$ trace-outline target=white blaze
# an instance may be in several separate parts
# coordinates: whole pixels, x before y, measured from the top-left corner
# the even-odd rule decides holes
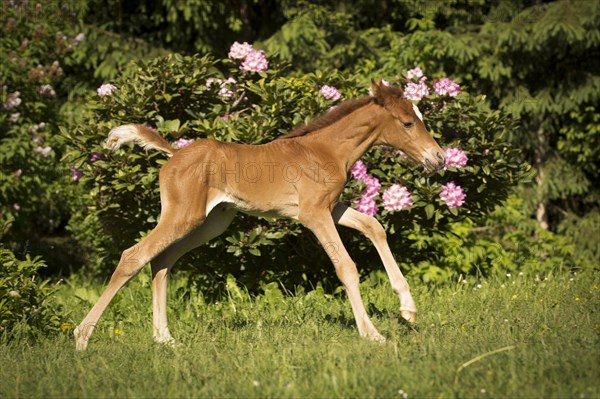
[[[423,118],[422,114],[418,108],[414,103],[413,105],[413,110],[419,119],[423,122]]]

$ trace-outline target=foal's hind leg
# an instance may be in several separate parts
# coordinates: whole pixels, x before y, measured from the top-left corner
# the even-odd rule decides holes
[[[76,340],[76,346],[78,350],[85,350],[89,339],[98,320],[120,288],[139,272],[143,266],[169,246],[187,235],[204,220],[204,215],[186,215],[182,218],[182,213],[174,214],[166,212],[156,227],[140,242],[123,252],[121,259],[109,282],[107,287],[97,302],[74,332]]]
[[[167,317],[167,282],[168,274],[175,262],[182,256],[189,251],[218,236],[224,232],[230,224],[236,214],[236,210],[223,203],[216,206],[207,217],[203,224],[179,242],[173,244],[166,249],[151,262],[153,278],[152,282],[153,302],[153,333],[154,341],[158,343],[173,343],[174,341],[169,331]]]
[[[416,309],[415,304],[410,292],[408,283],[398,267],[387,242],[386,234],[384,229],[376,219],[339,203],[337,204],[332,213],[335,223],[358,230],[371,240],[378,252],[381,258],[391,283],[392,289],[399,297],[401,305],[400,309],[402,317],[412,323],[416,322]]]

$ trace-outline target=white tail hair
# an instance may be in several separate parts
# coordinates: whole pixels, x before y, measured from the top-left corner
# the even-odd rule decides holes
[[[154,149],[166,152],[169,157],[173,155],[176,151],[164,138],[148,127],[141,125],[124,125],[114,128],[110,131],[107,139],[104,145],[107,149],[114,151],[118,150],[124,143],[133,142],[145,149]]]

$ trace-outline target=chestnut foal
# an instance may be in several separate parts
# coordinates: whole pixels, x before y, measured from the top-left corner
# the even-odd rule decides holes
[[[255,215],[285,217],[295,219],[312,231],[326,251],[348,295],[360,336],[377,341],[384,340],[369,318],[359,292],[359,275],[336,230],[335,223],[358,230],[372,241],[380,256],[391,282],[392,290],[399,296],[401,316],[412,323],[416,321],[416,308],[407,282],[399,269],[386,240],[386,232],[377,220],[338,202],[352,165],[372,146],[383,145],[401,150],[430,170],[441,169],[445,163],[443,151],[428,133],[417,108],[404,98],[401,88],[386,86],[371,80],[372,96],[347,101],[310,123],[264,145],[250,145],[221,142],[209,139],[198,140],[187,147],[177,150],[160,136],[142,125],[125,125],[112,129],[105,146],[115,150],[125,143],[133,141],[145,148],[162,150],[172,157],[160,171],[161,216],[157,225],[143,240],[124,251],[106,289],[74,333],[78,350],[85,350],[95,325],[119,289],[140,271],[145,264],[151,263],[152,276],[154,341],[164,343],[174,342],[167,325],[167,276],[174,263],[184,254],[224,232],[238,211]]]

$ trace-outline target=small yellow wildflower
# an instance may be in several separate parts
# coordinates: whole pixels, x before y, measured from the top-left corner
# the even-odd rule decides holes
[[[115,331],[115,335],[120,336],[118,335],[123,335],[123,333],[124,333],[122,329],[118,328],[116,328]]]
[[[512,297],[513,300],[517,298],[517,294],[513,294]]]
[[[577,297],[576,296],[575,301],[579,301],[580,299],[581,298]]]
[[[70,331],[72,329],[72,325],[71,323],[63,322],[60,328],[63,333]]]
[[[466,327],[463,325],[461,325],[461,330],[464,331],[466,330]]]

